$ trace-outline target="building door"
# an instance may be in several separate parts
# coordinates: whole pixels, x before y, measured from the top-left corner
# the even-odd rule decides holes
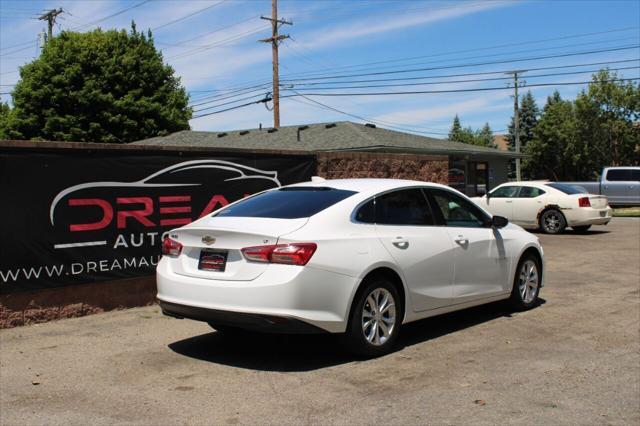
[[[490,190],[489,183],[489,169],[488,162],[468,162],[468,171],[469,169],[467,184],[467,189],[466,194],[469,196],[481,196],[486,194]]]

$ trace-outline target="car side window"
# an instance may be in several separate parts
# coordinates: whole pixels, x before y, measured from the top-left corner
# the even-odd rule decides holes
[[[477,206],[456,194],[448,191],[437,189],[429,189],[428,192],[436,207],[439,211],[441,217],[441,221],[445,226],[458,227],[485,227],[490,218],[480,210]]]
[[[539,188],[535,187],[523,186],[518,194],[518,198],[534,198],[544,194],[546,192],[545,191]]]
[[[415,188],[395,191],[376,197],[375,202],[375,219],[376,224],[389,225],[434,225],[435,221],[430,207],[421,189]]]
[[[357,222],[371,224],[375,223],[375,199],[371,199],[360,207],[357,211],[355,215],[355,219]]]
[[[612,169],[607,171],[606,180],[611,181],[632,181],[632,169]]]
[[[490,197],[493,198],[513,198],[517,195],[519,187],[515,186],[503,186],[496,189],[492,192],[490,193]]]

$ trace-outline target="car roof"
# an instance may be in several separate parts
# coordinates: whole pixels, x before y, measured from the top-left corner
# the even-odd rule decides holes
[[[509,186],[525,186],[542,187],[546,186],[550,183],[554,183],[553,182],[545,181],[516,181],[512,182],[506,182],[499,185],[496,187]]]
[[[330,179],[318,181],[302,182],[287,186],[324,187],[328,187],[336,189],[348,190],[363,193],[376,193],[389,190],[406,187],[423,186],[451,189],[450,187],[441,184],[414,180],[371,178],[357,178],[353,179]]]

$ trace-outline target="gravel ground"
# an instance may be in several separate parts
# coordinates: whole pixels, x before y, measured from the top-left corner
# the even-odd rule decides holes
[[[412,323],[404,329],[397,352],[375,360],[357,361],[337,348],[334,336],[255,336],[231,339],[209,329],[206,324],[163,317],[157,307],[139,308],[0,331],[0,421],[1,425],[26,424],[360,424],[383,423],[400,424],[640,424],[640,219],[616,218],[609,226],[596,228],[586,235],[541,236],[547,259],[546,285],[541,294],[544,303],[532,311],[511,314],[499,303]]]

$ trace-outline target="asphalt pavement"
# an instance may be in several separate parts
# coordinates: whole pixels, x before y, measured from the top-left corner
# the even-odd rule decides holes
[[[640,424],[640,219],[616,218],[607,226],[596,226],[587,234],[540,235],[547,258],[546,282],[540,307],[521,313],[510,313],[501,302],[416,322],[404,327],[397,352],[382,358],[360,361],[341,350],[335,336],[274,336],[250,334],[231,338],[209,328],[206,324],[163,317],[156,305],[0,331],[0,425],[46,424],[76,425],[129,424],[177,425],[196,424]]]

